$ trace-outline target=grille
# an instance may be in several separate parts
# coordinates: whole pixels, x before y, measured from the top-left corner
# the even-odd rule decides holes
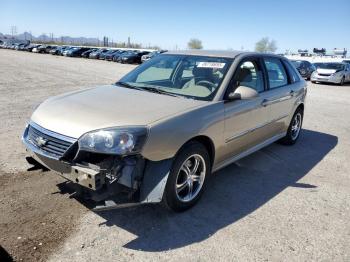
[[[28,140],[34,145],[41,150],[46,153],[54,156],[58,158],[62,157],[67,150],[73,143],[68,141],[63,140],[55,137],[51,135],[46,134],[31,126],[29,126],[28,133]]]
[[[330,76],[332,74],[320,74],[320,73],[317,75],[322,76]]]

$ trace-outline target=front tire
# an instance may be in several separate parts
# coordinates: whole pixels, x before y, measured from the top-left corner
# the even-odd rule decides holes
[[[291,121],[289,126],[287,132],[286,136],[280,140],[281,143],[285,145],[294,145],[298,139],[299,137],[302,126],[303,118],[303,110],[300,108],[298,108],[294,114]]]
[[[169,175],[163,198],[163,202],[166,207],[176,212],[184,211],[195,205],[200,198],[204,190],[211,172],[211,164],[208,152],[202,144],[197,142],[190,142],[181,149],[176,156]]]
[[[340,83],[338,84],[341,86],[343,86],[345,82],[345,77],[343,76]]]

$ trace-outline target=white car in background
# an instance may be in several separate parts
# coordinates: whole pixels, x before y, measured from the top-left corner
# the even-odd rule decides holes
[[[316,71],[313,72],[311,76],[311,81],[312,83],[319,82],[324,82],[333,83],[337,84],[342,85],[347,82],[350,82],[350,64],[344,63],[334,62],[330,62],[328,63],[319,63],[318,62]]]

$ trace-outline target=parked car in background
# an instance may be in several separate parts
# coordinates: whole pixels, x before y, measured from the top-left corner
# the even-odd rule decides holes
[[[299,72],[302,77],[308,79],[306,80],[310,80],[311,75],[316,69],[314,65],[308,61],[304,60],[291,60],[291,62]]]
[[[114,56],[118,54],[120,54],[124,51],[120,50],[113,50],[113,52],[107,53],[105,56],[105,60],[110,61],[112,61]]]
[[[150,59],[155,57],[156,56],[165,52],[167,51],[165,50],[159,50],[161,51],[157,51],[151,52],[148,54],[143,55],[141,58],[141,62],[144,62]]]
[[[24,131],[22,140],[33,158],[43,165],[55,171],[76,185],[81,195],[96,201],[107,200],[112,194],[116,202],[111,206],[109,201],[94,210],[103,210],[124,204],[131,205],[162,202],[172,210],[183,211],[193,206],[200,198],[204,190],[212,185],[209,181],[210,174],[276,141],[289,145],[295,144],[301,132],[307,88],[306,83],[287,59],[276,55],[235,51],[222,51],[222,52],[190,50],[162,54],[139,66],[113,85],[91,88],[50,98],[37,107]],[[124,197],[115,198],[123,193]]]
[[[312,63],[316,70],[322,63],[318,62],[316,62],[316,63]]]
[[[107,52],[104,52],[99,55],[99,59],[101,60],[105,60],[107,55],[112,55],[118,51],[119,50],[114,49],[110,49],[112,50],[108,50]]]
[[[45,45],[41,45],[37,47],[32,50],[32,52],[37,53],[49,53],[51,49],[56,47],[57,46]]]
[[[344,63],[350,64],[350,59],[346,59],[346,60],[341,61]]]
[[[71,48],[73,47],[71,46],[63,46],[60,48],[56,50],[58,51],[54,54],[58,55],[63,56],[63,52],[64,52],[70,49]]]
[[[56,46],[52,48],[51,49],[49,52],[49,54],[57,54],[57,51],[61,48],[63,47],[60,46]]]
[[[29,44],[28,46],[24,47],[24,51],[32,52],[32,48],[33,49],[39,45],[36,44]]]
[[[81,57],[85,58],[89,58],[90,53],[94,52],[98,50],[97,48],[93,48],[91,49],[90,49],[86,51],[81,54]]]
[[[31,44],[24,44],[20,46],[18,50],[22,51],[26,51],[26,48]]]
[[[41,47],[41,45],[38,45],[36,46],[32,49],[33,54],[34,53],[39,53],[39,47]]]
[[[118,62],[119,57],[128,52],[130,52],[130,50],[121,50],[121,51],[114,54],[112,58],[113,62]]]
[[[27,43],[22,43],[20,44],[16,47],[16,50],[20,51],[24,51],[26,49],[24,48],[30,45]]]
[[[124,56],[128,56],[133,54],[137,51],[133,50],[127,50],[121,54],[116,58],[116,62],[121,63],[121,61]]]
[[[337,84],[342,85],[347,82],[350,82],[350,64],[344,63],[335,62],[331,62],[329,63],[320,63],[317,65],[317,69],[315,70],[311,76],[311,82],[316,83],[316,82],[333,83]]]
[[[78,48],[74,46],[70,46],[72,47],[69,47],[65,49],[62,51],[61,52],[62,57],[63,56],[67,56],[68,52],[69,52],[75,48]]]
[[[17,43],[13,43],[10,45],[10,49],[16,50],[15,49],[18,44]]]
[[[49,45],[45,45],[47,46],[42,46],[38,49],[43,51],[41,52],[44,53],[49,54],[51,49],[55,49],[57,46]]]
[[[90,50],[90,48],[80,47],[74,47],[70,49],[69,49],[65,55],[69,57],[81,57],[81,54],[86,51]]]
[[[137,51],[130,51],[132,52],[127,52],[123,54],[118,58],[117,62],[123,63],[127,63],[131,64],[132,63],[136,63],[140,64],[141,62],[141,58],[144,54],[145,55],[150,53],[147,51],[141,51],[143,52]]]
[[[99,59],[100,55],[103,53],[105,53],[109,51],[109,49],[99,49],[94,52],[90,53],[89,58],[92,59]]]

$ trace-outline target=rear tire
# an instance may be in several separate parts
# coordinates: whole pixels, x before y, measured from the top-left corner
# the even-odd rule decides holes
[[[294,145],[298,139],[301,131],[303,119],[303,110],[300,108],[298,108],[294,114],[292,118],[289,126],[287,132],[286,136],[280,140],[280,143],[286,145]]]
[[[177,153],[168,178],[163,197],[163,202],[167,208],[177,212],[181,212],[187,210],[197,203],[205,189],[209,177],[211,172],[211,164],[209,155],[205,147],[201,143],[195,142],[191,142],[186,145]]]
[[[341,86],[343,86],[345,82],[345,76],[343,76],[340,83],[338,84]]]

